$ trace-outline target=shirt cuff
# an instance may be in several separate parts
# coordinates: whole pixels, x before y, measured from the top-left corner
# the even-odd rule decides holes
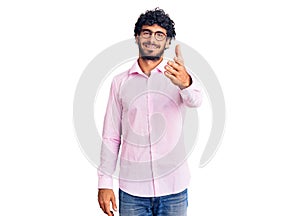
[[[199,82],[196,78],[191,75],[192,80],[192,84],[188,87],[184,89],[180,90],[180,92],[179,92],[183,101],[183,103],[189,107],[198,107],[201,105],[202,101],[202,95],[201,86]]]
[[[113,189],[113,178],[111,176],[101,175],[98,178],[98,186],[99,190],[100,188],[105,189],[103,188],[108,189]]]

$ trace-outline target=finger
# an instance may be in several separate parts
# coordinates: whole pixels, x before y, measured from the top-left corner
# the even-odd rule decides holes
[[[105,211],[104,211],[108,216],[112,216],[112,215],[110,211],[110,202],[105,202],[105,207],[104,205]]]
[[[113,196],[112,199],[112,206],[114,211],[117,211],[117,208],[115,196]]]
[[[184,66],[184,61],[183,60],[178,58],[179,57],[174,57],[174,63],[175,61],[178,65],[183,66]]]
[[[104,206],[104,202],[102,200],[101,201],[99,197],[98,201],[99,205],[103,212],[105,211]]]
[[[178,62],[168,61],[168,63],[167,64],[177,71],[179,74],[180,72],[181,71],[185,69],[185,68],[182,62]],[[176,56],[174,59],[174,61],[176,57],[177,58]]]
[[[166,73],[164,73],[166,77],[168,77],[174,84],[177,80],[177,79],[174,75],[167,71],[164,72]]]
[[[102,202],[101,204],[99,201],[100,207],[101,208],[104,213],[105,211],[104,206]]]
[[[175,48],[175,52],[176,56],[179,61],[183,62],[183,58],[180,45],[178,43]]]
[[[165,68],[169,73],[175,76],[178,74],[178,71],[173,68],[172,66],[168,65],[166,65]]]
[[[176,70],[178,70],[180,65],[177,63],[173,61],[168,61],[167,64],[172,67]],[[175,58],[176,58],[176,57],[175,56]]]

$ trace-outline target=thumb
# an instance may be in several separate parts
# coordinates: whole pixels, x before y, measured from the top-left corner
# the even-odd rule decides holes
[[[177,44],[175,48],[175,53],[177,58],[183,61],[183,57],[181,52],[181,48],[179,44]]]

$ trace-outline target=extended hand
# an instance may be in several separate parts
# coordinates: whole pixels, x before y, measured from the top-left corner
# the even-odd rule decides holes
[[[176,45],[175,50],[176,58],[175,56],[174,61],[168,61],[167,65],[165,66],[166,72],[165,70],[165,75],[171,80],[173,84],[177,85],[180,89],[183,89],[189,87],[191,84],[191,78],[189,74],[187,72],[184,65],[184,61],[181,53],[180,46],[181,45]]]
[[[100,207],[104,213],[108,215],[109,216],[113,216],[113,214],[110,210],[110,201],[112,204],[113,210],[115,211],[117,210],[116,201],[114,193],[112,189],[99,189],[98,194],[98,200]]]

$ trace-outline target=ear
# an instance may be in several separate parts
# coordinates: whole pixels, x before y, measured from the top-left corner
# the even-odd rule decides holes
[[[138,36],[135,36],[135,43],[138,44]]]
[[[170,46],[171,42],[171,38],[167,38],[166,42],[165,49],[168,49]]]

